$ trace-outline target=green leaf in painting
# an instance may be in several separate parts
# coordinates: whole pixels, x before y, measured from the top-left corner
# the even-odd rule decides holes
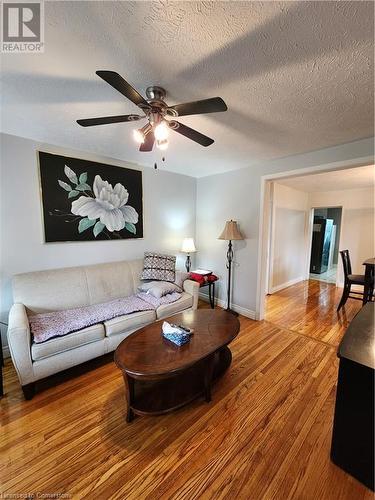
[[[65,190],[69,192],[70,191],[72,190],[71,186],[68,184],[60,180],[58,180],[58,184]]]
[[[78,227],[78,232],[81,233],[91,227],[96,223],[96,219],[92,220],[91,220],[87,218],[84,218],[80,220]]]
[[[136,228],[134,224],[127,222],[125,224],[125,229],[126,229],[130,232],[134,234],[136,234]]]
[[[104,224],[99,221],[95,224],[93,231],[93,233],[95,237],[102,232],[105,226]]]
[[[79,177],[79,183],[82,184],[87,182],[87,172],[82,173]]]
[[[78,196],[80,194],[79,191],[75,190],[71,190],[68,195],[68,198],[72,198]]]
[[[65,164],[64,171],[65,175],[67,176],[70,181],[77,185],[78,183],[77,174],[76,176],[75,172],[66,165]]]
[[[88,184],[84,183],[83,184],[79,184],[79,185],[75,187],[76,190],[81,191],[91,190],[91,188]]]

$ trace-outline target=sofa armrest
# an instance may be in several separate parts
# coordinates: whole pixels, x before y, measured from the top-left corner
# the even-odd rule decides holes
[[[198,302],[199,292],[200,286],[198,282],[191,280],[185,280],[183,284],[184,291],[192,295],[193,299],[193,302],[192,309],[195,310],[198,308]]]
[[[34,381],[34,377],[31,354],[31,337],[30,328],[25,306],[21,303],[17,303],[12,306],[9,315],[9,320],[7,336],[9,348],[13,363],[16,369],[21,385],[25,385]]]

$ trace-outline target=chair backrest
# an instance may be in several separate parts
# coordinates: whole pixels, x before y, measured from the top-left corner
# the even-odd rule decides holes
[[[344,250],[340,252],[342,260],[344,273],[345,279],[347,279],[348,275],[351,274],[352,274],[352,270],[349,252],[349,250]]]

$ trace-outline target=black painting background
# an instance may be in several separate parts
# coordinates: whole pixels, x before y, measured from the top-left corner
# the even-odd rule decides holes
[[[39,158],[45,237],[45,242],[81,241],[126,239],[143,237],[143,211],[142,188],[142,172],[134,170],[105,164],[86,160],[57,155],[39,151]],[[80,218],[73,222],[66,222],[66,220],[72,221],[71,206],[72,201],[80,197],[68,199],[68,193],[58,183],[59,179],[71,185],[64,172],[65,165],[71,168],[78,176],[87,171],[87,182],[92,188],[95,175],[100,175],[102,179],[107,181],[113,186],[119,182],[126,188],[129,194],[128,204],[134,207],[139,216],[139,221],[135,226],[137,231],[135,235],[124,229],[114,234],[105,229],[95,238],[92,227],[81,233],[78,233],[78,225]],[[50,215],[50,211],[54,214],[56,209],[71,216]]]

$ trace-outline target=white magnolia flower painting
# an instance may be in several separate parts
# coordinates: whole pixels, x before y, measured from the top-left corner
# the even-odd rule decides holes
[[[55,241],[70,241],[139,238],[143,238],[142,211],[142,173],[138,171],[40,152],[39,154],[46,242]]]
[[[138,221],[138,214],[134,208],[126,204],[128,200],[129,196],[128,192],[121,183],[117,183],[114,187],[106,181],[103,181],[99,175],[96,174],[93,187],[95,198],[85,195],[81,196],[76,200],[72,202],[71,212],[82,217],[87,217],[88,221],[98,223],[103,231],[104,227],[110,232],[119,231],[125,227],[131,232],[136,232],[135,225]]]

